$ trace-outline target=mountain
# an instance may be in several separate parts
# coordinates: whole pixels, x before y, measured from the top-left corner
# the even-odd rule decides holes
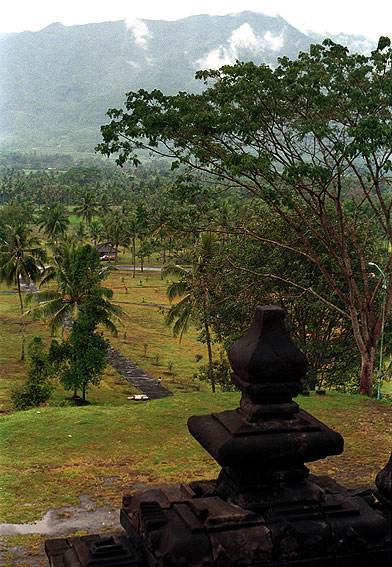
[[[302,33],[279,16],[273,17],[251,12],[222,16],[197,15],[176,21],[139,20],[110,22],[65,27],[59,23],[52,24],[41,31],[4,35],[0,37],[1,91],[0,100],[0,142],[3,148],[30,150],[34,148],[51,151],[91,152],[100,138],[99,127],[104,121],[107,108],[122,105],[126,91],[157,88],[169,94],[182,90],[197,91],[202,87],[194,78],[195,71],[202,68],[216,68],[236,60],[250,60],[275,66],[279,56],[294,58],[312,43],[323,41],[320,36]],[[342,35],[335,38],[358,51],[367,52],[377,46],[363,37]]]

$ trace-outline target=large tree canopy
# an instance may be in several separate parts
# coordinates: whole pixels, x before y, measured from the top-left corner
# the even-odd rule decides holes
[[[117,153],[120,166],[128,160],[137,166],[139,149],[146,149],[173,159],[174,164],[184,164],[194,173],[207,175],[208,180],[216,178],[221,186],[243,188],[269,204],[298,234],[302,244],[298,253],[315,264],[336,297],[336,302],[327,301],[350,321],[362,359],[361,392],[370,394],[374,360],[382,329],[382,278],[370,279],[369,261],[379,263],[387,278],[386,311],[390,309],[392,299],[391,248],[384,245],[392,241],[391,213],[392,93],[392,52],[388,38],[381,38],[377,49],[369,57],[348,53],[348,49],[327,39],[323,45],[312,46],[309,53],[301,53],[295,62],[284,58],[276,69],[247,63],[225,66],[218,70],[201,71],[196,75],[207,84],[202,94],[179,93],[175,96],[165,96],[160,91],[128,93],[124,110],[109,109],[110,123],[102,127],[103,141],[97,148],[107,154]],[[376,259],[368,247],[369,233],[380,235],[380,245]],[[330,260],[326,263],[319,247],[311,245],[316,237]],[[344,278],[336,280],[330,268],[331,261]],[[276,242],[283,251],[287,244]],[[310,285],[306,291],[315,293]]]

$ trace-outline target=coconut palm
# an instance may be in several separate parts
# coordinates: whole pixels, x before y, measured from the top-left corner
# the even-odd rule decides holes
[[[93,216],[98,214],[99,206],[94,193],[91,190],[82,196],[80,200],[74,208],[74,211],[77,216],[81,216],[83,221],[85,221],[88,226],[92,223]]]
[[[98,240],[101,238],[103,231],[103,226],[101,221],[97,220],[93,220],[90,224],[88,228],[88,233],[89,237],[93,240],[94,246],[96,245]]]
[[[98,202],[98,212],[102,218],[103,217],[104,217],[110,212],[111,208],[111,204],[109,199],[106,193],[102,193],[104,194],[101,194],[99,199]]]
[[[78,225],[74,228],[73,235],[74,239],[81,244],[82,243],[86,241],[88,234],[87,236],[86,225],[82,222],[81,222],[77,224]]]
[[[52,203],[52,204],[43,208],[40,212],[38,220],[38,226],[48,238],[53,239],[57,243],[58,239],[66,234],[70,224],[69,216],[66,207],[60,203]]]
[[[25,350],[25,325],[24,308],[21,287],[21,279],[26,282],[37,281],[41,276],[44,269],[44,263],[46,259],[46,254],[38,239],[31,234],[31,230],[26,224],[18,224],[17,226],[6,226],[6,237],[0,252],[0,281],[4,281],[9,285],[16,284],[18,293],[22,318],[22,343],[21,360],[24,360]]]
[[[211,258],[216,240],[210,233],[201,233],[198,249],[198,257],[191,270],[178,265],[168,265],[163,270],[163,276],[170,276],[177,279],[169,284],[166,292],[170,301],[182,296],[182,299],[171,307],[165,316],[165,320],[167,324],[173,327],[173,333],[181,339],[183,335],[187,330],[191,321],[194,320],[201,322],[203,327],[207,347],[209,366],[211,370],[213,364],[211,342],[211,336],[209,324],[210,308],[210,300],[208,292],[209,283],[206,271],[206,265]],[[215,382],[211,372],[211,379],[212,391],[215,392]]]
[[[115,248],[116,252],[116,258],[115,262],[117,262],[118,250],[119,246],[126,240],[126,236],[125,227],[126,220],[125,215],[120,211],[117,210],[109,212],[105,218],[104,225],[104,231],[105,239]]]
[[[139,231],[139,227],[138,222],[135,215],[133,215],[128,219],[125,230],[126,234],[126,238],[131,245],[132,251],[133,278],[135,278],[136,272],[136,239],[138,235]]]
[[[57,284],[57,290],[43,290],[30,295],[28,299],[30,304],[34,300],[35,306],[29,311],[33,316],[47,320],[53,332],[58,328],[65,325],[67,321],[75,319],[81,306],[95,298],[100,305],[101,321],[108,330],[114,334],[118,333],[116,324],[124,315],[123,309],[112,303],[113,291],[100,285],[109,273],[109,268],[103,269],[97,251],[90,245],[81,246],[75,243],[61,244],[55,249],[51,266],[46,270],[46,274],[41,282],[41,286],[54,279]]]

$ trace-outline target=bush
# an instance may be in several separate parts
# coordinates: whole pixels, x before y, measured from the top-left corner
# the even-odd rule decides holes
[[[29,367],[27,380],[22,384],[13,388],[11,392],[11,399],[12,405],[15,410],[24,410],[38,406],[48,400],[54,388],[52,380],[53,376],[53,369],[48,359],[48,355],[44,352],[42,341],[40,337],[34,337],[28,345]]]
[[[18,411],[22,410],[26,410],[30,408],[39,406],[42,403],[48,401],[53,390],[53,384],[43,384],[38,380],[29,380],[17,388],[15,386],[11,392],[11,400],[13,408]]]
[[[201,381],[207,382],[211,384],[213,379],[216,386],[219,386],[222,391],[233,391],[237,390],[236,386],[232,383],[230,378],[231,368],[225,353],[221,352],[219,360],[213,361],[211,366],[207,364],[200,366],[197,374],[194,374],[194,379],[198,379]]]

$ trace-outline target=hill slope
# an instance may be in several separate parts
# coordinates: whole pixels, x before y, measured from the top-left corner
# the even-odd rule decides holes
[[[285,55],[294,59],[300,51],[307,50],[311,42],[322,41],[321,37],[304,35],[281,18],[248,12],[223,16],[198,15],[172,22],[144,20],[110,22],[66,27],[57,22],[40,31],[6,35],[0,38],[1,87],[0,104],[0,141],[3,147],[30,150],[34,148],[56,151],[91,151],[100,138],[99,127],[105,120],[105,113],[108,108],[122,104],[125,91],[158,88],[167,93],[174,93],[180,90],[196,90],[201,87],[194,79],[195,71],[202,68],[215,68],[238,59],[276,65],[277,58]],[[375,48],[372,43],[360,37],[340,36],[339,40],[361,51]]]

